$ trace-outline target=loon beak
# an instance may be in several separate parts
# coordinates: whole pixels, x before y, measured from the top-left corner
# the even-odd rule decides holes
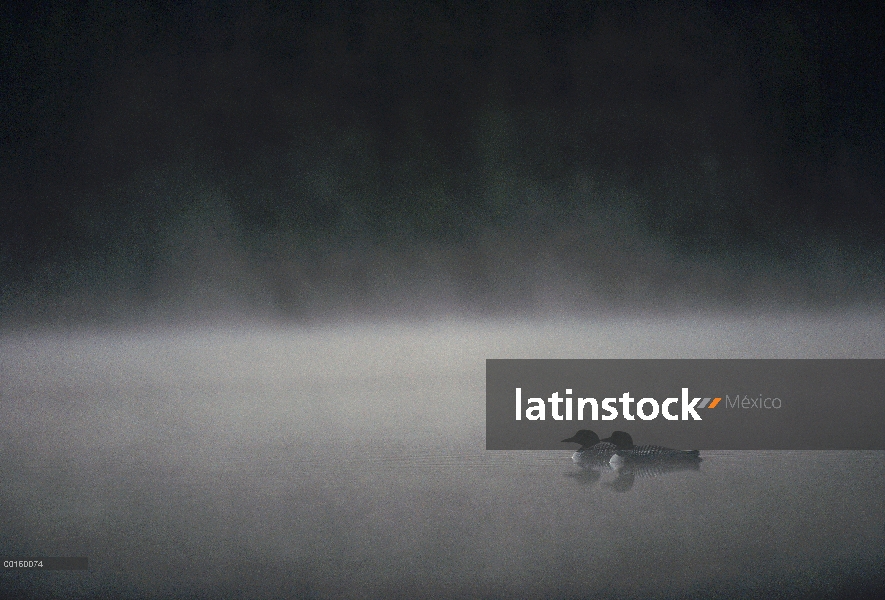
[[[562,443],[569,442],[578,442],[574,435],[573,437],[565,439],[561,441]]]

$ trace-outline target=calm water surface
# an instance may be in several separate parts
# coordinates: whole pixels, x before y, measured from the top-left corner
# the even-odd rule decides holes
[[[700,469],[632,478],[610,471],[597,476],[572,464],[569,452],[489,452],[484,450],[484,362],[485,358],[692,357],[885,357],[885,322],[880,315],[860,315],[550,323],[450,323],[281,330],[267,327],[140,332],[5,335],[0,347],[0,554],[23,556],[88,556],[88,572],[0,573],[4,591],[28,597],[240,597],[244,598],[515,597],[821,597],[880,592],[885,576],[885,454],[878,452],[704,452]]]

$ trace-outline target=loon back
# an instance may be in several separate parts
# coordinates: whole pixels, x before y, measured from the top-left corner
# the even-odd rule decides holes
[[[635,458],[697,458],[700,454],[698,450],[681,450],[652,445],[640,445],[628,450],[618,450],[618,454]]]
[[[617,447],[617,454],[623,457],[628,457],[634,459],[671,458],[694,458],[699,457],[699,450],[681,450],[653,445],[647,445],[635,446],[631,437],[628,433],[621,431],[614,431],[610,437],[601,441],[613,444]]]
[[[659,477],[671,473],[682,471],[699,471],[702,460],[698,455],[688,453],[684,455],[658,455],[650,457],[627,457],[615,454],[610,461],[611,468],[622,474],[630,474],[637,477],[644,478]]]

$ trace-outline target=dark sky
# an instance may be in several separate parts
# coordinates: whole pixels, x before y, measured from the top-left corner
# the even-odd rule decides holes
[[[0,315],[53,320],[55,314],[113,319],[125,313],[172,314],[186,306],[296,316],[420,302],[500,309],[545,303],[546,296],[569,293],[613,306],[641,293],[684,303],[689,298],[664,292],[669,278],[694,281],[691,296],[742,300],[747,286],[767,285],[820,302],[830,285],[838,299],[879,293],[885,247],[885,101],[882,3],[710,2],[211,2],[127,3],[93,2],[6,3],[2,10],[2,72],[0,76]]]

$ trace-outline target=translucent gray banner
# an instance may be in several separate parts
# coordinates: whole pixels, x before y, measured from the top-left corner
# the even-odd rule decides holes
[[[636,444],[655,444],[674,448],[708,450],[843,450],[852,449],[885,450],[885,359],[816,360],[623,359],[547,360],[489,359],[486,365],[486,448],[492,450],[566,449],[576,447],[560,441],[586,428],[605,438],[615,430],[629,432]]]

